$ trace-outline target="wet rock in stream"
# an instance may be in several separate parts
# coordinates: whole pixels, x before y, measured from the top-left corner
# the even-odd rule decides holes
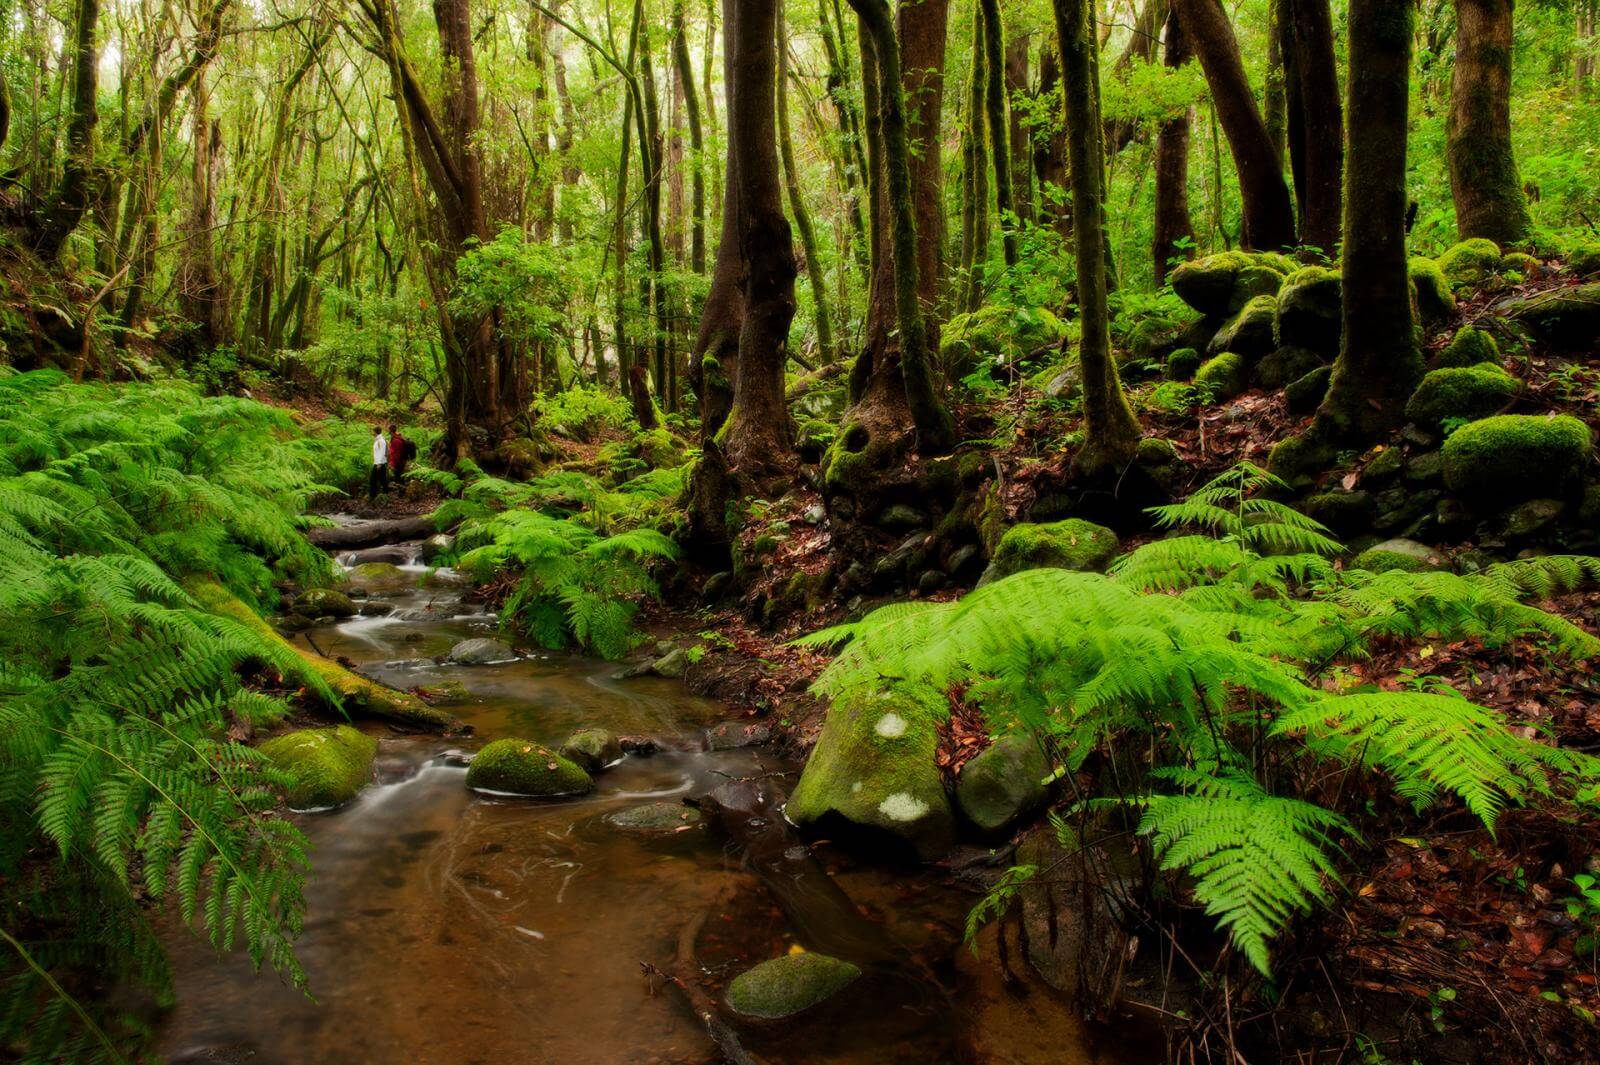
[[[600,728],[586,728],[573,733],[560,747],[558,753],[590,773],[599,772],[619,762],[623,756],[623,749],[616,736],[608,730]]]
[[[699,825],[703,819],[699,811],[675,802],[660,801],[627,808],[607,815],[604,819],[607,824],[625,831],[649,834],[673,833]]]
[[[503,642],[489,638],[479,638],[463,640],[453,646],[447,656],[449,662],[460,665],[481,665],[501,663],[515,660],[517,656],[514,650]]]
[[[556,797],[583,794],[593,790],[594,782],[582,768],[546,747],[528,740],[504,739],[487,744],[474,758],[468,769],[466,781],[470,788],[487,792],[534,797]]]
[[[260,752],[291,779],[285,796],[292,808],[305,810],[334,807],[349,801],[370,780],[378,742],[347,724],[330,728],[299,730],[272,739],[261,745]]]
[[[776,1020],[794,1016],[823,1002],[847,988],[861,976],[861,969],[853,963],[815,952],[803,952],[779,957],[762,963],[734,978],[727,990],[727,1004],[739,1015],[765,1020]]]
[[[706,749],[712,752],[734,750],[764,745],[772,740],[772,730],[768,725],[757,722],[743,722],[733,721],[720,724],[706,729],[705,736]]]

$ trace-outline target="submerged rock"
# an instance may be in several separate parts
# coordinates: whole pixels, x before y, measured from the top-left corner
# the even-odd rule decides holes
[[[294,612],[309,618],[337,617],[344,618],[354,616],[358,611],[351,598],[343,592],[326,588],[314,588],[301,593],[294,603]]]
[[[299,810],[339,806],[353,798],[370,779],[378,741],[347,724],[329,728],[300,730],[269,740],[261,745],[260,752],[291,778],[285,795],[290,806]]]
[[[1008,826],[1043,802],[1047,794],[1043,781],[1049,770],[1048,760],[1039,744],[1033,737],[1023,734],[1012,734],[1000,738],[963,767],[956,788],[957,803],[967,819],[982,831],[995,832]]]
[[[504,662],[514,660],[517,656],[513,649],[501,641],[489,638],[473,638],[459,642],[452,647],[447,657],[451,663],[462,665],[480,665]]]
[[[1024,570],[1042,568],[1060,568],[1082,571],[1103,571],[1115,555],[1119,545],[1116,534],[1110,529],[1082,519],[1070,518],[1052,523],[1022,523],[1007,529],[1000,539],[988,568],[979,582],[980,586]]]
[[[683,648],[675,647],[650,663],[648,670],[656,675],[666,678],[675,679],[683,677],[689,664],[687,653]]]
[[[703,819],[699,811],[679,803],[660,801],[627,808],[607,815],[604,819],[607,824],[625,831],[644,833],[672,833],[701,824]]]
[[[705,739],[707,751],[719,751],[740,749],[763,745],[771,741],[771,727],[758,722],[743,722],[733,721],[706,728]]]
[[[828,710],[821,736],[784,811],[791,822],[804,827],[832,815],[859,826],[885,831],[910,842],[925,857],[937,856],[949,846],[953,833],[953,814],[935,758],[938,744],[937,726],[948,716],[948,704],[938,692],[901,686],[882,691],[859,691],[845,696]]]
[[[791,1017],[824,1002],[855,982],[861,975],[861,969],[853,963],[815,952],[803,952],[778,957],[762,963],[734,978],[727,989],[727,1001],[730,1008],[743,1016],[769,1020]]]
[[[573,733],[561,746],[558,753],[590,773],[595,773],[613,765],[623,757],[622,747],[617,737],[610,731],[602,728],[588,728]]]
[[[518,739],[503,739],[488,744],[473,759],[467,771],[467,786],[478,790],[534,797],[553,797],[582,794],[592,791],[594,784],[588,773],[568,759],[533,741]]]

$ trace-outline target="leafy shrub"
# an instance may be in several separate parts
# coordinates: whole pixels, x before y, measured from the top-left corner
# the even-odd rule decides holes
[[[995,720],[1014,719],[1051,740],[1069,771],[1110,752],[1149,751],[1142,782],[1100,803],[1132,807],[1164,868],[1189,875],[1191,891],[1255,968],[1268,971],[1270,942],[1300,913],[1326,901],[1353,828],[1342,816],[1292,793],[1324,761],[1384,772],[1400,796],[1420,808],[1447,794],[1458,798],[1491,829],[1502,807],[1541,796],[1591,797],[1600,778],[1600,760],[1521,738],[1495,715],[1458,696],[1412,692],[1324,690],[1318,679],[1337,659],[1365,654],[1377,639],[1507,639],[1521,633],[1539,634],[1559,653],[1582,659],[1600,653],[1600,639],[1521,600],[1600,576],[1598,560],[1556,557],[1497,564],[1478,574],[1340,571],[1331,562],[1343,549],[1318,523],[1260,494],[1285,487],[1266,472],[1245,464],[1215,480],[1188,500],[1153,511],[1160,525],[1200,530],[1146,544],[1119,559],[1108,575],[1047,569],[1027,571],[978,589],[956,603],[898,603],[801,641],[846,646],[816,682],[819,692],[834,698],[887,681],[965,684]]]
[[[627,399],[598,385],[576,384],[564,391],[539,396],[534,400],[533,407],[537,422],[548,429],[581,441],[592,442],[607,430],[621,431],[633,425],[632,409]]]

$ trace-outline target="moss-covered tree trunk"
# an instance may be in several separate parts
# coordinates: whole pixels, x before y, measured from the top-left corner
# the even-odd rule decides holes
[[[778,0],[741,0],[737,18],[726,36],[738,76],[738,91],[728,98],[728,148],[739,185],[739,244],[743,284],[744,315],[738,342],[738,371],[734,382],[733,403],[724,432],[725,452],[734,477],[751,482],[786,473],[794,467],[793,426],[785,400],[784,372],[788,357],[788,333],[795,311],[794,287],[797,271],[790,226],[783,210],[776,128],[777,22]]]
[[[1188,185],[1192,108],[1186,105],[1181,113],[1162,121],[1157,133],[1154,166],[1155,196],[1152,250],[1155,281],[1158,285],[1163,284],[1175,258],[1192,258],[1194,232],[1188,200]],[[1163,63],[1167,68],[1175,70],[1190,60],[1191,53],[1180,23],[1170,12],[1166,22]]]
[[[1414,11],[1413,0],[1350,0],[1348,28],[1350,63],[1348,82],[1349,143],[1344,217],[1342,343],[1328,392],[1307,432],[1280,443],[1271,456],[1274,469],[1290,477],[1326,465],[1340,448],[1368,444],[1401,422],[1405,405],[1422,374],[1422,361],[1414,334],[1406,243],[1406,169],[1409,81]]]
[[[1247,248],[1266,250],[1286,248],[1295,244],[1295,224],[1291,200],[1269,131],[1248,81],[1231,21],[1219,0],[1171,0],[1201,65],[1213,100],[1216,115],[1226,137],[1238,176],[1243,207],[1241,243]]]
[[[1012,106],[1007,108],[1009,113],[1008,130],[1012,187],[1013,209],[1021,222],[1032,222],[1034,217],[1031,184],[1031,152],[1022,109]],[[1005,90],[1009,101],[1015,99],[1018,94],[1026,95],[1029,87],[1030,34],[1016,32],[1007,43],[1005,57]]]
[[[1284,7],[1285,48],[1291,96],[1291,144],[1300,216],[1300,243],[1322,251],[1330,260],[1335,258],[1342,220],[1342,197],[1344,134],[1329,0],[1282,0]]]
[[[985,25],[981,7],[975,3],[973,10],[971,64],[966,97],[962,141],[961,237],[960,252],[960,309],[967,311],[975,310],[982,298],[981,264],[986,257],[989,243],[988,177],[989,173],[985,143]]]
[[[1033,153],[1034,168],[1038,183],[1039,219],[1054,228],[1065,242],[1072,239],[1072,216],[1067,193],[1068,179],[1067,175],[1065,133],[1060,123],[1056,122],[1036,132]],[[1053,39],[1042,42],[1040,53],[1040,77],[1038,96],[1049,99],[1061,79],[1058,55]]]
[[[1458,231],[1461,238],[1488,238],[1503,246],[1525,241],[1531,225],[1511,142],[1510,117],[1514,0],[1457,0],[1457,39],[1447,134],[1447,152]]]
[[[814,228],[804,200],[793,143],[789,112],[787,83],[789,76],[787,37],[783,12],[780,6],[779,14],[777,96],[777,114],[780,151],[786,189],[796,231],[799,235],[813,301],[813,317],[821,363],[837,361],[843,354],[835,349],[826,284]]]
[[[96,43],[101,7],[100,0],[78,0],[70,45],[70,115],[67,122],[66,153],[62,175],[47,202],[41,205],[30,227],[33,247],[46,259],[54,258],[76,228],[94,197],[95,132],[99,119],[97,104],[99,52]]]
[[[877,76],[878,127],[881,145],[878,222],[884,229],[873,284],[873,303],[892,293],[899,357],[894,360],[881,313],[878,317],[882,338],[873,337],[873,323],[869,321],[868,352],[872,374],[889,373],[897,360],[902,391],[917,435],[917,447],[925,454],[940,454],[954,445],[953,423],[935,382],[931,336],[924,307],[933,305],[937,293],[942,211],[939,194],[938,136],[947,10],[944,0],[927,0],[901,8],[899,37],[886,0],[850,0],[872,45]],[[908,112],[916,114],[917,168],[913,173],[912,133]],[[906,47],[902,69],[901,36]],[[928,239],[919,242],[919,229]]]
[[[704,274],[706,267],[705,235],[706,221],[706,203],[704,173],[704,142],[700,108],[689,52],[682,0],[675,0],[673,10],[673,60],[689,133],[692,156],[690,166],[691,200],[690,267],[695,274]]]
[[[1079,357],[1083,376],[1084,408],[1084,442],[1073,464],[1080,474],[1094,476],[1127,463],[1135,454],[1141,431],[1123,392],[1110,347],[1103,192],[1104,160],[1096,55],[1095,17],[1090,0],[1052,0],[1060,50],[1075,237],[1080,323]]]
[[[978,0],[984,31],[983,39],[985,99],[985,114],[994,176],[997,213],[1001,228],[1003,253],[1007,266],[1014,266],[1019,258],[1016,232],[1014,204],[1009,146],[1009,127],[1004,79],[1005,48],[998,0]]]

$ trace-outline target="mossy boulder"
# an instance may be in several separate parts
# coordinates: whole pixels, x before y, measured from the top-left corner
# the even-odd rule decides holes
[[[1038,741],[1030,735],[1010,734],[1000,738],[963,767],[956,786],[957,803],[966,819],[983,832],[996,832],[1009,826],[1044,802],[1046,795],[1044,779],[1049,771],[1049,763]]]
[[[623,751],[620,742],[614,733],[602,728],[587,728],[575,732],[560,746],[558,753],[587,772],[592,774],[610,767],[622,759]]]
[[[1533,499],[1513,507],[1500,516],[1498,526],[1500,534],[1509,539],[1524,539],[1544,531],[1560,519],[1566,508],[1565,501],[1554,499]]]
[[[1318,407],[1326,394],[1331,380],[1331,366],[1321,366],[1294,380],[1284,387],[1284,394],[1287,408],[1291,414],[1302,415],[1310,414]]]
[[[1502,252],[1498,245],[1486,238],[1472,238],[1455,244],[1438,258],[1438,265],[1445,278],[1454,286],[1480,284],[1499,270],[1502,263]]]
[[[347,724],[329,728],[299,730],[269,740],[261,745],[260,752],[291,779],[286,789],[286,800],[295,809],[315,809],[339,806],[353,798],[370,779],[378,741]]]
[[[1406,405],[1405,412],[1407,418],[1428,430],[1438,430],[1447,418],[1474,420],[1486,417],[1502,409],[1517,393],[1518,381],[1495,364],[1436,369],[1426,374]]]
[[[738,1015],[764,1020],[780,1020],[803,1012],[833,997],[859,979],[862,971],[855,964],[823,954],[806,951],[773,958],[735,977],[729,984],[726,995],[728,1006]]]
[[[1500,267],[1502,271],[1514,271],[1524,279],[1539,277],[1545,271],[1544,264],[1535,256],[1522,252],[1509,252],[1503,255]]]
[[[1110,529],[1082,519],[1070,518],[1051,523],[1022,523],[1008,528],[1000,538],[989,567],[979,582],[985,584],[1028,569],[1049,568],[1102,572],[1114,557],[1119,547],[1116,534]]]
[[[1317,351],[1302,347],[1287,346],[1279,348],[1258,362],[1252,370],[1251,382],[1262,389],[1277,390],[1302,377],[1324,364],[1324,357]]]
[[[1485,364],[1500,365],[1500,354],[1498,346],[1492,335],[1485,331],[1471,326],[1463,326],[1435,359],[1435,366],[1441,368],[1475,366]]]
[[[940,331],[941,357],[949,377],[959,380],[988,365],[1007,362],[1043,349],[1057,346],[1067,335],[1067,324],[1047,309],[989,302],[973,312],[955,315]]]
[[[1376,502],[1371,492],[1363,490],[1348,491],[1332,491],[1314,494],[1306,498],[1300,505],[1300,509],[1307,515],[1341,536],[1349,537],[1365,531],[1370,528],[1377,514]]]
[[[1591,353],[1600,347],[1600,281],[1555,289],[1512,301],[1503,307],[1504,312],[1514,321],[1525,327],[1547,346],[1559,351]]]
[[[1456,303],[1450,284],[1436,260],[1419,256],[1410,259],[1408,271],[1416,307],[1421,320],[1425,323],[1438,323],[1456,312]]]
[[[948,719],[948,703],[940,693],[924,688],[896,686],[880,691],[859,690],[845,695],[828,710],[822,733],[784,810],[789,820],[803,827],[834,816],[857,826],[884,831],[908,841],[925,858],[940,855],[952,842],[954,817],[935,758],[939,741],[937,727]]]
[[[1169,354],[1164,366],[1164,374],[1170,381],[1188,381],[1192,379],[1203,361],[1199,352],[1193,347],[1183,347],[1175,350]]]
[[[1500,508],[1533,498],[1555,498],[1567,496],[1579,485],[1593,449],[1589,427],[1573,416],[1501,415],[1466,424],[1450,435],[1443,446],[1444,482],[1451,492],[1480,507],[1491,506]]]
[[[511,738],[494,741],[483,748],[469,764],[466,782],[473,789],[489,792],[534,797],[554,797],[583,794],[593,790],[593,781],[586,771],[568,759],[542,745],[529,740]]]
[[[604,819],[607,824],[625,831],[644,834],[665,834],[672,833],[701,824],[703,819],[698,810],[677,802],[659,801],[626,808],[607,815]]]
[[[1232,316],[1254,297],[1276,294],[1292,265],[1281,256],[1259,255],[1236,251],[1229,251],[1183,263],[1174,270],[1170,279],[1173,290],[1183,301],[1203,315],[1218,318]]]
[[[327,617],[344,618],[354,616],[357,612],[357,607],[349,595],[334,589],[324,588],[313,588],[302,592],[294,602],[294,612],[309,618],[322,618]]]
[[[1301,269],[1289,275],[1277,297],[1274,325],[1274,334],[1278,345],[1310,349],[1327,356],[1335,355],[1339,348],[1342,325],[1342,278],[1336,270],[1313,266]]]
[[[392,563],[378,562],[366,562],[349,569],[347,576],[353,581],[366,588],[382,591],[391,591],[406,588],[414,583],[414,578]]]
[[[501,641],[490,638],[479,637],[460,641],[453,646],[447,655],[449,662],[460,665],[482,665],[503,663],[517,659],[516,653],[511,647]]]
[[[1446,559],[1432,548],[1413,540],[1397,538],[1382,542],[1359,553],[1351,563],[1352,568],[1377,572],[1396,570],[1408,572],[1422,572],[1446,569],[1448,565]]]
[[[456,539],[454,535],[446,533],[439,533],[424,540],[421,546],[421,559],[424,564],[430,564],[454,551]]]
[[[1234,398],[1246,390],[1249,382],[1250,367],[1247,361],[1237,353],[1225,352],[1206,361],[1197,371],[1194,378],[1194,385],[1207,391],[1213,401],[1223,401]]]
[[[634,439],[633,446],[636,456],[654,469],[672,468],[683,464],[686,457],[685,444],[663,427],[639,432]]]
[[[1271,352],[1275,348],[1274,329],[1277,302],[1274,296],[1264,295],[1253,298],[1222,326],[1208,346],[1208,352],[1213,355],[1233,351],[1253,363]]]

